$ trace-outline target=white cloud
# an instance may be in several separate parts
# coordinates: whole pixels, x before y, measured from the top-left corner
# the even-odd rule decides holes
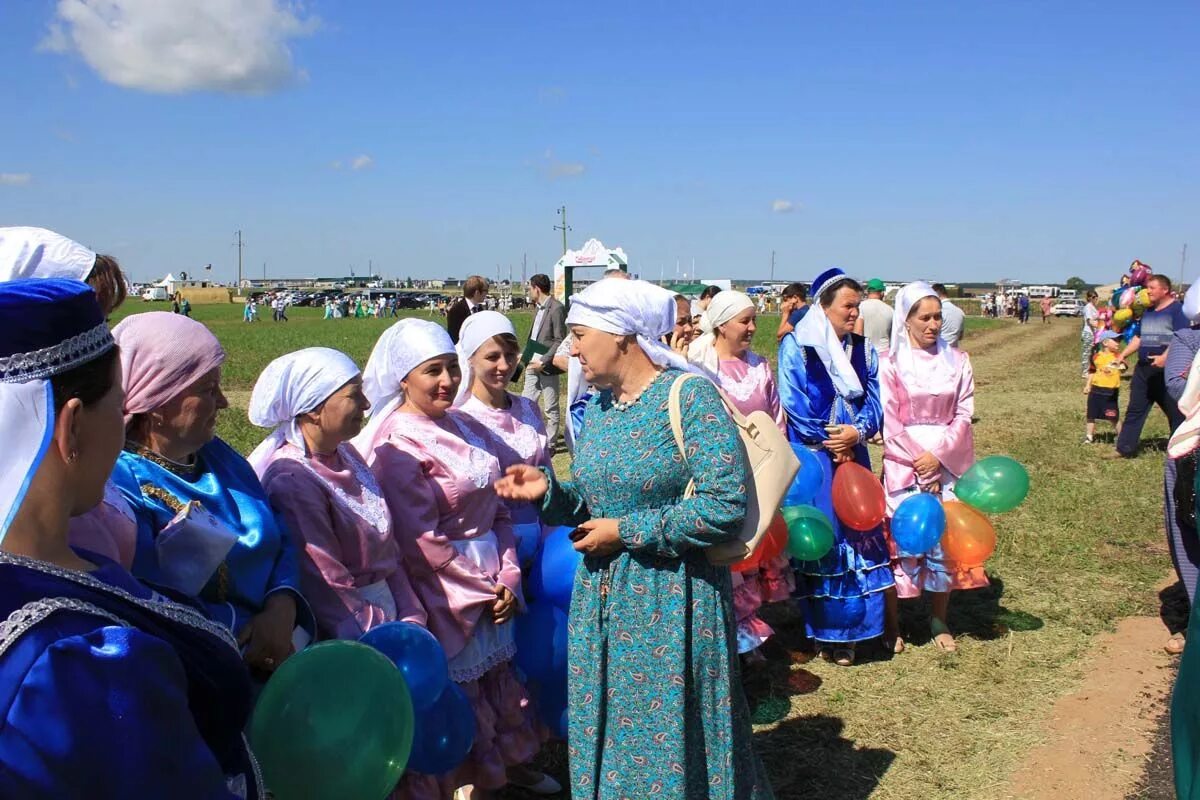
[[[577,177],[586,173],[586,165],[581,162],[567,161],[561,161],[556,157],[552,148],[547,148],[544,152],[540,161],[537,166],[544,175],[552,180],[562,178]]]
[[[122,87],[160,93],[211,91],[247,94],[264,94],[304,78],[294,65],[289,45],[292,39],[310,34],[320,25],[317,17],[305,14],[300,4],[291,0],[58,0],[55,18],[41,47],[47,51],[77,54],[105,80]]]
[[[372,167],[374,163],[373,159],[368,155],[363,154],[354,158],[350,163],[350,169],[354,171],[360,171]]]
[[[778,199],[772,202],[772,211],[776,213],[789,213],[796,209],[791,201],[782,199]]]
[[[0,186],[23,186],[31,183],[31,174],[27,173],[0,173]]]

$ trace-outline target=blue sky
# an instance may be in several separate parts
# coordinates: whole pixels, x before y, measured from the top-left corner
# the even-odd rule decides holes
[[[636,271],[651,279],[695,264],[700,277],[766,278],[774,249],[777,277],[806,279],[833,263],[859,275],[901,279],[1061,281],[1072,275],[1109,283],[1136,257],[1178,277],[1181,245],[1190,241],[1189,280],[1200,273],[1200,150],[1197,146],[1200,8],[1193,3],[1065,3],[661,4],[309,2],[300,10],[268,0],[15,0],[0,7],[0,72],[10,106],[0,133],[0,223],[48,226],[117,256],[137,279],[212,263],[219,279],[236,277],[235,230],[243,229],[249,274],[309,275],[375,271],[398,277],[520,273],[522,254],[545,272],[561,252],[555,209],[568,205],[572,247],[593,236],[626,250]],[[97,24],[95,7],[118,7],[121,25]]]

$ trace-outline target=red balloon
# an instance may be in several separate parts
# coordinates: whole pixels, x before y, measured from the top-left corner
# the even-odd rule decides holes
[[[880,525],[885,517],[886,506],[883,488],[878,478],[866,468],[854,462],[848,462],[836,467],[832,483],[832,502],[835,513],[841,522],[850,528],[860,531],[869,531]]]
[[[992,524],[982,513],[960,501],[946,501],[943,505],[946,516],[946,530],[941,541],[943,551],[949,560],[953,561],[964,567],[973,567],[982,565],[994,552],[996,545],[996,535]]]
[[[731,565],[732,570],[738,572],[745,572],[757,568],[765,561],[769,561],[779,556],[782,552],[788,540],[788,528],[781,514],[776,513],[757,548],[744,559]]]

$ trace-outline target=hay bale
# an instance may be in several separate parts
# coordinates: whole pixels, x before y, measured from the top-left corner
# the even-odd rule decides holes
[[[185,288],[180,290],[180,294],[193,305],[208,304],[225,304],[233,302],[233,289],[221,287],[209,287],[207,288]]]

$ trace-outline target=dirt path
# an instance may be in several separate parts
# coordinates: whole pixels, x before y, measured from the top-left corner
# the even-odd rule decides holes
[[[1077,690],[1057,700],[1045,721],[1046,740],[1027,754],[1023,766],[1015,773],[1005,797],[1033,800],[1065,800],[1072,797],[1093,800],[1124,800],[1141,784],[1162,718],[1166,714],[1177,662],[1162,651],[1165,631],[1160,618],[1140,616],[1122,619],[1115,632],[1100,636],[1087,658],[1085,669],[1088,676]],[[1156,769],[1168,768],[1156,762]]]

